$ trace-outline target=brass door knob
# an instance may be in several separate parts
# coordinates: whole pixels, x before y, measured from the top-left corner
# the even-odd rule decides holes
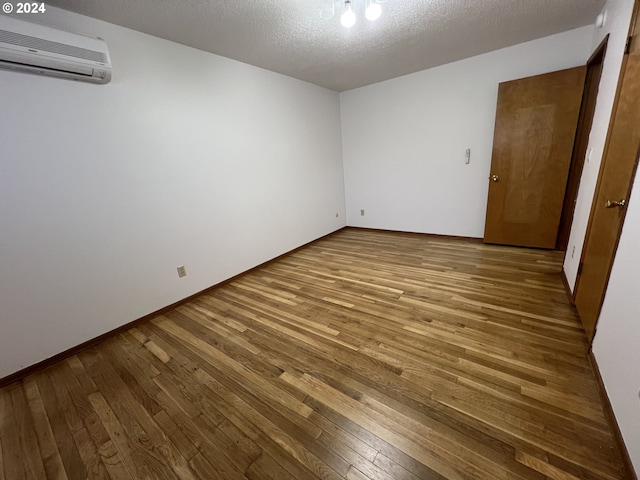
[[[495,175],[493,175],[489,178],[495,183],[499,182],[499,176],[494,174]]]
[[[619,200],[621,201],[613,201],[607,200],[606,204],[605,205],[606,208],[613,208],[618,207],[622,210],[626,205],[626,200],[624,199]]]

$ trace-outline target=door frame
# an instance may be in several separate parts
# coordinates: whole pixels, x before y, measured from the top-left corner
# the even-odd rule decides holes
[[[626,73],[630,47],[630,43],[636,31],[636,27],[639,20],[640,0],[635,0],[627,41],[626,49],[623,59],[614,102],[608,128],[606,140],[591,207],[577,274],[571,299],[574,304],[580,285],[582,266],[584,262],[593,227],[595,210],[598,206],[598,200],[602,184],[602,179],[609,156],[609,152],[616,113],[621,99],[622,87]],[[597,331],[598,324],[609,281],[626,216],[627,208],[622,211],[622,216],[611,257],[607,271],[604,288],[600,299],[593,334],[589,340],[590,350]],[[635,166],[630,178],[629,194],[627,198],[630,197],[638,166],[638,159],[640,155],[640,146],[636,155]]]
[[[602,72],[610,35],[608,33],[588,60],[582,103],[578,120],[577,128],[565,195],[555,249],[561,251],[566,251],[573,221],[578,193],[587,153],[589,137],[592,126]],[[586,110],[591,102],[591,109],[590,115]],[[595,74],[596,65],[600,65],[599,72]]]

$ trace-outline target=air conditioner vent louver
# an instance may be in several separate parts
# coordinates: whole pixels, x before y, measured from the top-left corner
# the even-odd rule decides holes
[[[105,84],[111,82],[112,68],[108,47],[104,40],[94,37],[68,32],[30,21],[26,21],[9,16],[0,14],[0,69],[62,78],[100,84]]]
[[[22,47],[35,49],[68,56],[103,63],[107,63],[107,59],[105,53],[90,50],[83,48],[42,39],[8,31],[0,30],[0,41]]]

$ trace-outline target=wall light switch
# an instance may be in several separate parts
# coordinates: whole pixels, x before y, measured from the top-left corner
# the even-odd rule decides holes
[[[177,270],[179,278],[185,277],[187,275],[185,266],[183,265],[177,267]]]
[[[471,149],[469,148],[467,148],[465,152],[465,164],[469,164],[470,162]]]

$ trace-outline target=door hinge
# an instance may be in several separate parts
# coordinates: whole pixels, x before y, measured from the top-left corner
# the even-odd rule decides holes
[[[580,275],[582,272],[584,266],[584,262],[580,262],[578,266],[577,273],[577,275]]]

